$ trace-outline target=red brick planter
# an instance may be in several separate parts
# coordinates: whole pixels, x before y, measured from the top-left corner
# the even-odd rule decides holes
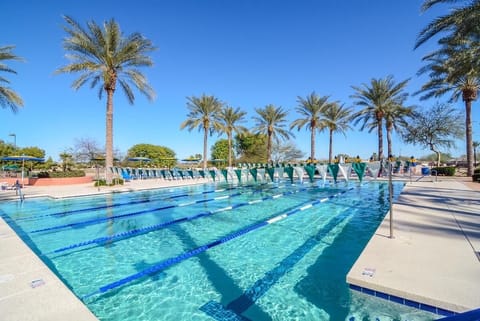
[[[93,178],[90,176],[86,176],[82,177],[76,177],[54,178],[32,178],[24,179],[24,185],[38,186],[42,186],[63,185],[67,185],[80,184],[89,183],[93,181]]]

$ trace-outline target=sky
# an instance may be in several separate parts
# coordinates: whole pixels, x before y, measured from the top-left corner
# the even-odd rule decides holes
[[[100,24],[114,17],[125,35],[139,31],[159,49],[151,54],[155,66],[142,70],[157,94],[152,103],[136,90],[134,105],[130,105],[120,89],[114,94],[114,146],[124,154],[132,145],[143,143],[165,146],[174,150],[179,159],[203,152],[203,133],[179,129],[187,114],[187,97],[212,95],[231,106],[238,107],[247,112],[246,128],[254,127],[255,108],[262,108],[269,104],[280,106],[289,111],[288,124],[299,117],[295,110],[299,97],[305,97],[314,91],[321,96],[330,96],[331,100],[353,107],[352,87],[370,83],[371,79],[392,75],[397,83],[410,78],[406,92],[413,95],[428,79],[424,76],[417,76],[424,55],[436,49],[434,40],[414,51],[414,44],[419,31],[434,18],[448,12],[448,7],[439,7],[425,13],[420,12],[421,0],[390,1],[386,0],[300,0],[296,1],[264,0],[172,0],[100,1],[30,0],[20,1],[0,1],[0,46],[15,45],[14,54],[24,58],[23,62],[7,61],[17,74],[5,74],[11,86],[24,100],[25,106],[16,114],[7,109],[1,109],[0,139],[20,147],[37,146],[46,151],[46,156],[58,160],[59,154],[73,147],[77,139],[92,139],[102,147],[105,143],[105,95],[100,101],[96,90],[87,85],[75,91],[70,85],[80,75],[54,74],[55,70],[69,63],[61,43],[65,36],[63,15],[69,15],[84,26],[92,20]],[[378,149],[376,132],[363,132],[356,126],[344,135],[334,134],[334,154],[346,154],[368,158]],[[406,145],[394,133],[393,154],[419,157],[431,153],[418,146]],[[310,145],[309,131],[294,129],[295,143],[309,157]],[[317,134],[316,155],[318,159],[328,158],[328,132]],[[405,104],[426,108],[435,104],[437,100],[420,101],[418,96],[410,95]],[[474,102],[473,111],[474,140],[480,140],[480,117]],[[459,141],[456,148],[449,151],[455,156],[465,155],[465,142]],[[209,146],[226,136],[214,135],[209,138]],[[463,111],[463,102],[453,104]]]

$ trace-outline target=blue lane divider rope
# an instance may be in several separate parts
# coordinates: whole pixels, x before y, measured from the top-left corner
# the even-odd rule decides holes
[[[332,198],[337,197],[353,189],[353,187],[348,189],[313,202],[307,202],[298,207],[286,212],[286,213],[272,217],[269,219],[249,226],[236,232],[230,234],[222,238],[179,255],[161,262],[139,272],[106,285],[91,293],[83,296],[82,299],[83,300],[95,295],[104,293],[108,291],[124,285],[147,275],[152,274],[165,269],[173,265],[206,251],[211,248],[227,242],[231,240],[267,225],[272,224],[292,215],[327,201]]]
[[[107,242],[117,241],[164,228],[169,226],[175,224],[187,221],[191,221],[199,218],[209,216],[214,214],[231,210],[245,206],[259,203],[264,201],[278,198],[307,190],[307,187],[299,190],[284,192],[283,193],[265,197],[255,200],[238,203],[222,208],[214,210],[202,212],[191,216],[183,217],[177,219],[154,225],[127,231],[108,236],[101,237],[94,239],[81,242],[63,247],[44,254],[45,255],[55,254],[81,247],[87,246],[93,244],[103,244]]]
[[[122,218],[136,216],[148,213],[160,211],[173,208],[186,206],[194,204],[204,203],[228,198],[232,198],[241,195],[241,193],[234,193],[225,197],[225,196],[216,197],[207,199],[199,200],[192,202],[168,205],[151,209],[145,210],[124,214],[114,215],[107,217],[92,219],[79,222],[60,225],[34,230],[29,233],[36,233],[56,230],[66,228],[72,227],[89,225]]]
[[[125,218],[149,213],[179,207],[189,206],[190,205],[215,201],[224,199],[236,197],[242,194],[238,192],[225,196],[220,196],[212,198],[183,203],[178,204],[168,205],[161,207],[139,211],[125,214],[114,215],[107,217],[92,219],[79,222],[60,225],[34,230],[29,233],[35,233],[51,231],[66,228],[89,225],[99,223],[116,219],[121,219]],[[270,189],[276,189],[280,187],[277,186]]]
[[[85,208],[54,213],[42,215],[35,215],[19,218],[15,220],[19,221],[30,220],[35,220],[46,217],[50,217],[61,216],[63,217],[71,214],[75,214],[93,211],[104,209],[108,209],[112,208],[125,206],[130,205],[134,205],[146,203],[159,200],[152,197],[151,199],[126,202],[108,205],[102,205],[94,207]],[[229,187],[221,189],[216,189],[199,192],[193,193],[188,194],[188,193],[181,194],[160,198],[160,200],[171,200],[179,198],[197,195],[201,195],[222,192],[240,188],[241,187]],[[242,188],[248,187],[250,186],[242,186]]]

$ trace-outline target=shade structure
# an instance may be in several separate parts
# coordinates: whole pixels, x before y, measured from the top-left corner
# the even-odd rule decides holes
[[[32,156],[25,155],[21,155],[19,156],[7,156],[2,158],[1,160],[3,161],[7,161],[22,162],[22,168],[21,183],[23,187],[24,175],[24,167],[25,161],[42,162],[46,161],[43,159],[45,158],[40,158]]]
[[[132,157],[127,159],[129,160],[127,161],[140,162],[150,162],[151,160],[150,158],[144,157]]]

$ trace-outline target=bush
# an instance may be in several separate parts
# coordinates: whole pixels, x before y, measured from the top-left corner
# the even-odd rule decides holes
[[[106,180],[102,179],[98,180],[96,180],[94,184],[95,187],[104,186],[124,185],[124,180],[122,179],[113,179],[112,184],[108,185],[107,185]]]
[[[454,176],[455,174],[456,168],[454,167],[434,167],[430,170],[438,172],[437,173],[437,175],[450,176]]]
[[[69,171],[63,172],[64,171],[58,172],[48,172],[44,171],[37,174],[38,178],[56,178],[75,177],[82,177],[86,176],[85,171],[81,170],[71,170],[73,171]]]
[[[475,169],[474,170],[474,174],[472,176],[472,181],[475,182],[480,182],[480,167]]]

